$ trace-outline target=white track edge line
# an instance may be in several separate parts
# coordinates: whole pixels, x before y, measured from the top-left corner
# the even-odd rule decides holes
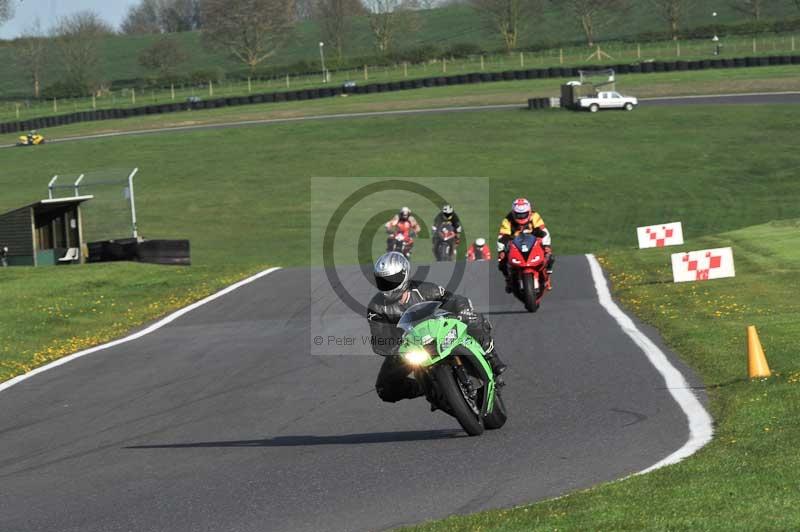
[[[600,304],[644,353],[650,362],[663,377],[667,389],[683,411],[688,420],[689,438],[682,447],[649,467],[634,474],[644,474],[668,465],[674,464],[690,456],[711,441],[713,434],[713,420],[691,389],[683,374],[674,367],[662,350],[637,328],[632,319],[620,309],[611,296],[607,281],[600,265],[594,255],[588,253],[586,257],[588,261]]]
[[[734,98],[760,96],[773,96],[800,95],[800,92],[796,91],[780,91],[778,92],[763,92],[741,93],[728,93],[712,94],[694,95],[672,96],[665,96],[640,98],[641,101],[649,101],[688,100],[722,98]]]
[[[123,338],[77,352],[30,371],[0,384],[0,392],[5,390],[38,374],[68,363],[84,356],[138,339],[161,328],[182,316],[241,287],[281,269],[280,267],[272,267],[231,285],[205,298],[180,309],[142,330]]]

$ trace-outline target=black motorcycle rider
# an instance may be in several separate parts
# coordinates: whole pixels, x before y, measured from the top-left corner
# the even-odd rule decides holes
[[[371,331],[373,351],[385,357],[377,378],[376,390],[382,401],[395,402],[420,396],[424,393],[417,381],[410,377],[411,370],[397,352],[400,345],[403,331],[396,326],[402,314],[414,304],[427,301],[441,301],[443,309],[455,315],[468,326],[467,333],[480,342],[485,352],[485,356],[498,379],[498,383],[502,384],[501,375],[507,368],[498,356],[491,336],[492,324],[473,309],[471,301],[465,297],[451,293],[441,286],[431,283],[411,280],[410,263],[400,252],[387,252],[375,262],[374,274],[379,293],[374,296],[368,306],[368,319]]]
[[[462,231],[462,226],[459,218],[451,205],[447,204],[442,207],[441,211],[437,214],[431,227],[433,250],[435,256],[439,241],[438,230],[443,224],[448,223],[452,224],[453,229],[456,233],[456,247],[459,244]]]

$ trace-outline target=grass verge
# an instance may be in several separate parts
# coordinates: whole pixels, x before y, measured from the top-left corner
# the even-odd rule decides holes
[[[501,82],[441,87],[305,101],[241,106],[228,108],[136,117],[126,119],[83,123],[50,128],[42,133],[51,138],[191,125],[212,124],[253,120],[284,118],[376,111],[496,104],[526,104],[528,97],[559,96],[559,85],[567,80],[550,79]],[[787,66],[627,75],[618,75],[618,87],[621,91],[643,97],[729,93],[800,91],[800,65]],[[0,135],[0,144],[16,143],[17,134]]]
[[[796,338],[800,335],[800,302],[790,295],[800,292],[800,219],[768,223],[726,233],[690,239],[682,249],[733,246],[737,272],[737,278],[697,283],[672,284],[669,257],[676,249],[606,252],[601,261],[610,274],[615,295],[624,306],[658,328],[671,346],[703,377],[716,423],[714,440],[697,454],[679,464],[645,475],[607,484],[558,499],[513,509],[487,512],[403,529],[416,532],[494,530],[512,531],[551,530],[795,530],[800,522],[800,455],[794,450],[800,434],[800,365],[797,358]],[[747,381],[745,325],[757,325],[774,377],[762,380]]]

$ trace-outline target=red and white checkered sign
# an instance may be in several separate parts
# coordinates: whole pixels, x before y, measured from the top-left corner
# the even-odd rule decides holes
[[[735,276],[732,247],[677,253],[671,255],[674,282],[701,281]]]
[[[637,227],[637,232],[640,249],[647,248],[681,245],[684,243],[681,222],[674,222],[665,224],[641,227]]]

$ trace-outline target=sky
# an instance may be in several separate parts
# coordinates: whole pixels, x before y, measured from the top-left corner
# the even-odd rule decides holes
[[[122,20],[130,5],[138,3],[137,0],[11,0],[15,5],[15,15],[13,19],[0,26],[0,38],[7,39],[16,37],[25,29],[31,26],[38,18],[44,30],[50,29],[60,17],[84,10],[92,10],[96,12],[104,19],[116,28]]]

